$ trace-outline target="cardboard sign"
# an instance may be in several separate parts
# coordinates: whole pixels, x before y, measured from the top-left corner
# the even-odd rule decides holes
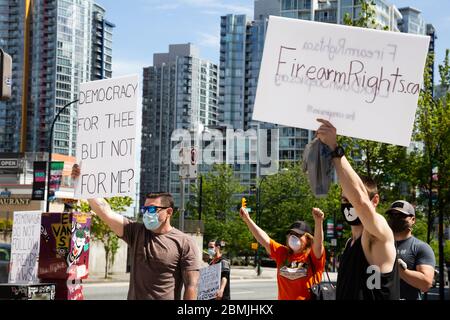
[[[90,239],[90,230],[91,218],[90,214],[76,212],[72,213],[42,213],[42,227],[40,230],[41,241],[40,242],[39,265],[39,279],[60,279],[64,280],[69,279],[86,279],[88,276],[88,270]]]
[[[322,118],[329,120],[337,129],[338,134],[370,140],[408,146],[410,142],[429,43],[429,36],[423,36],[292,19],[271,16],[269,20],[258,84],[253,116],[253,120],[257,120],[306,129],[315,130],[321,125],[315,119]]]
[[[200,269],[200,278],[198,290],[198,300],[208,300],[215,299],[217,291],[220,289],[221,275],[221,263],[216,263],[218,264],[211,265],[207,267]]]
[[[75,198],[84,199],[100,197],[127,196],[134,196],[135,181],[137,174],[135,169],[137,114],[138,97],[140,93],[138,89],[138,75],[90,82],[80,85],[78,118],[77,123],[77,160],[81,168],[81,173],[75,184]]]
[[[10,269],[8,283],[15,284],[30,284],[39,282],[38,275],[38,267],[40,240],[41,211],[30,211],[28,212],[14,212],[12,233],[11,246],[11,250]]]

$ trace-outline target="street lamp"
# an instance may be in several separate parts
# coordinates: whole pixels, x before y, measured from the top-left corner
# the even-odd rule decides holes
[[[78,102],[78,98],[77,100],[72,101],[63,106],[58,112],[53,121],[50,129],[50,133],[48,151],[49,149],[48,162],[47,183],[47,191],[46,208],[46,212],[49,212],[50,200],[50,191],[51,169],[51,163],[53,148],[53,134],[54,126],[59,116],[66,108],[75,103]]]
[[[438,179],[437,183],[438,191],[438,241],[439,263],[439,292],[440,300],[444,300],[444,294],[445,296],[444,287],[445,286],[444,279],[444,247],[443,228],[444,222],[443,215],[444,207],[443,209],[442,188],[441,171],[438,166]],[[433,167],[433,152],[435,152],[437,160],[441,162],[438,163],[441,164],[442,157],[441,150],[441,141],[438,141],[437,145],[435,150],[432,150],[430,145],[428,149],[430,165],[430,174],[429,199],[429,209],[428,234],[428,243],[430,239],[430,224],[432,197]],[[435,99],[433,96],[429,96],[430,100],[435,108],[438,108],[439,103]]]

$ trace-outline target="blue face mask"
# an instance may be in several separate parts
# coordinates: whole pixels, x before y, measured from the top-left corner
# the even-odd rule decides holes
[[[157,229],[161,226],[162,222],[160,221],[159,220],[159,215],[156,211],[155,213],[145,213],[143,216],[143,222],[146,228],[149,230],[153,231]]]
[[[143,222],[146,228],[149,230],[153,231],[157,229],[161,226],[162,222],[163,221],[159,221],[159,218],[158,209],[166,209],[169,207],[164,207],[156,206],[150,205],[152,206],[146,206],[142,207],[141,211],[143,214]]]

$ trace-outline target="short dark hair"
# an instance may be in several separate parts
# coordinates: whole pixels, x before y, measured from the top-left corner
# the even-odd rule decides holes
[[[164,192],[159,192],[155,193],[149,193],[146,195],[146,199],[161,199],[161,205],[165,207],[169,207],[173,209],[174,207],[174,202],[173,197],[170,193]]]
[[[378,190],[376,182],[371,178],[367,176],[362,176],[360,177],[365,187],[370,200],[372,200],[375,195],[378,194]]]
[[[215,246],[221,248],[222,248],[222,241],[214,239],[212,241],[211,239],[208,243],[214,242]]]

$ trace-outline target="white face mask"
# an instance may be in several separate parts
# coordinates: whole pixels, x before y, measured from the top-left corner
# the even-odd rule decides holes
[[[301,248],[301,243],[300,239],[296,236],[294,235],[290,235],[288,239],[288,246],[295,252],[299,251]]]
[[[213,248],[208,248],[208,252],[210,256],[210,257],[214,257],[216,253],[215,254],[215,249]]]

